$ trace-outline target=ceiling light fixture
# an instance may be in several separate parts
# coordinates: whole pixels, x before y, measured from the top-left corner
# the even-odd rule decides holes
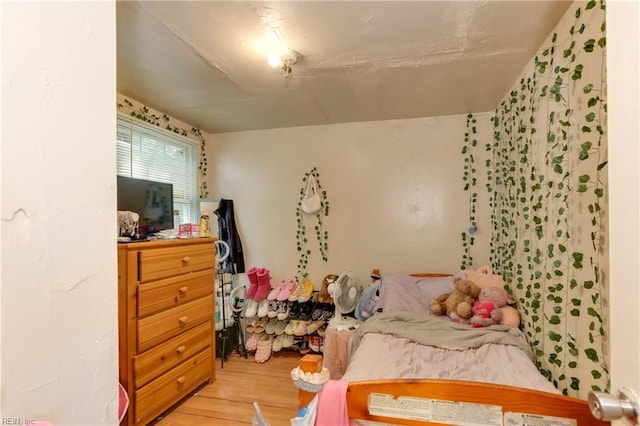
[[[268,42],[267,61],[270,67],[281,70],[284,78],[290,77],[292,70],[291,66],[296,64],[301,55],[300,53],[286,46],[277,28],[273,28],[269,31]]]

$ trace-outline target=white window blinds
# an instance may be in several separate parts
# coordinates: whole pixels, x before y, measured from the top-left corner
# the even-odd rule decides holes
[[[135,121],[128,117],[117,115],[117,174],[124,176],[173,184],[174,210],[174,226],[185,223],[197,223],[197,165],[196,161],[198,145],[186,138],[148,124]]]

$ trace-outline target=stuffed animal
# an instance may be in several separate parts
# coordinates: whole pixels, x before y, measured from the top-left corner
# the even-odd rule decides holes
[[[501,275],[497,274],[488,266],[484,266],[477,269],[477,271],[471,270],[464,270],[466,279],[472,281],[481,289],[492,287],[496,287],[505,288],[507,284]],[[502,318],[499,324],[518,328],[520,324],[520,316],[518,311],[514,306],[506,305],[500,308],[502,312]]]
[[[481,290],[477,300],[472,307],[472,312],[473,316],[469,319],[473,327],[483,327],[495,324],[499,324],[503,317],[503,312],[501,308],[515,303],[514,299],[501,287],[488,287]]]
[[[454,291],[440,295],[432,300],[431,309],[434,314],[439,315],[446,315],[457,322],[466,322],[472,315],[472,307],[479,294],[480,290],[476,284],[471,281],[460,278],[454,278]]]

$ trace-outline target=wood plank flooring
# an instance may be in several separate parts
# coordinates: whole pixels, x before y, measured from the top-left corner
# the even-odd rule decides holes
[[[224,363],[224,368],[220,369],[220,358],[216,364],[216,381],[199,389],[197,393],[184,401],[155,425],[157,426],[220,426],[251,425],[255,410],[252,402],[257,402],[263,415],[272,426],[289,425],[291,419],[297,415],[298,391],[290,377],[290,371],[298,365],[301,356],[298,352],[283,351],[273,355],[266,363],[258,364],[251,355],[246,360],[235,352]]]

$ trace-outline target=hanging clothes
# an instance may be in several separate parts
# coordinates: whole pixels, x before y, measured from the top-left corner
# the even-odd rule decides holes
[[[221,199],[215,213],[218,219],[218,228],[220,240],[225,241],[229,246],[229,256],[225,263],[225,273],[245,273],[244,255],[241,242],[235,222],[234,208],[232,200]]]

